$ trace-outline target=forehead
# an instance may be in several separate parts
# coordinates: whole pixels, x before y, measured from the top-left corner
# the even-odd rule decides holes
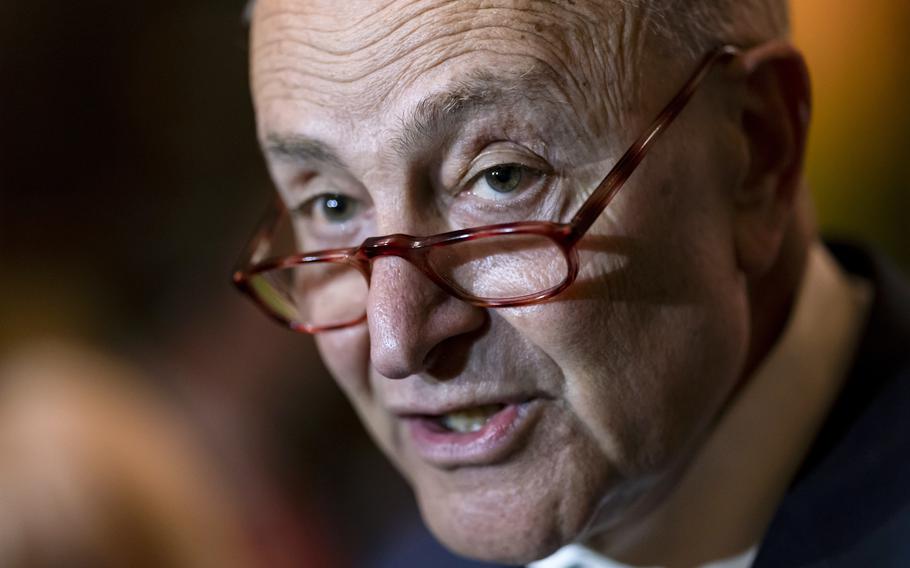
[[[512,2],[440,1],[348,2],[313,0],[259,0],[253,19],[252,52],[252,86],[262,129],[289,119],[290,109],[317,109],[325,116],[355,119],[384,113],[395,116],[417,106],[422,96],[472,77],[501,78],[504,85],[517,81],[527,86],[530,78],[568,102],[596,99],[608,107],[617,107],[625,68],[612,56],[619,51],[630,57],[638,40],[625,22],[629,15],[609,2]]]

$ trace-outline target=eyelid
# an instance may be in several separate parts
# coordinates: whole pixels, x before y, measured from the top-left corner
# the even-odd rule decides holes
[[[327,192],[321,192],[310,195],[301,196],[296,199],[292,208],[290,208],[294,213],[305,215],[311,215],[313,209],[317,202],[317,200],[331,194]]]
[[[338,183],[337,179],[324,175],[319,172],[307,172],[298,176],[290,185],[287,208],[290,211],[299,211],[319,197],[327,195],[340,195],[364,204],[369,201],[356,183]]]
[[[293,206],[288,209],[293,215],[303,218],[311,220],[318,205],[318,200],[327,194],[325,193],[319,193],[294,201]]]
[[[287,210],[291,212],[299,210],[303,205],[314,197],[325,192],[323,187],[315,187],[312,181],[320,177],[319,172],[308,171],[297,173],[283,184],[279,184],[280,191]]]
[[[525,149],[520,150],[510,143],[508,146],[491,147],[480,153],[471,163],[466,172],[462,177],[461,185],[469,183],[482,173],[496,166],[513,165],[530,169],[545,175],[551,174],[553,170],[545,160],[536,154]]]

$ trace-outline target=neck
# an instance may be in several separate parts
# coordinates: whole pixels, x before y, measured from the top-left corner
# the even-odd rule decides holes
[[[588,543],[607,556],[634,566],[695,567],[741,554],[758,543],[839,389],[863,311],[861,303],[855,301],[852,288],[818,243],[809,254],[803,230],[795,226],[787,236],[781,257],[768,275],[750,284],[753,315],[752,340],[745,369],[747,379],[743,380],[710,434],[705,439],[665,499],[633,525],[621,527],[615,534],[597,536]],[[800,293],[800,282],[805,278],[804,289],[811,288],[811,294]],[[831,324],[818,325],[820,316]]]

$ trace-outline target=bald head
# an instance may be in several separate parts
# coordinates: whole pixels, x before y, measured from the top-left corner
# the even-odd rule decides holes
[[[655,33],[666,40],[669,45],[685,49],[695,58],[711,46],[722,43],[730,43],[748,45],[775,38],[783,38],[789,34],[789,1],[784,0],[613,0],[618,4],[624,4],[637,13],[639,19],[649,22]],[[248,0],[242,14],[243,22],[249,26],[257,0]]]

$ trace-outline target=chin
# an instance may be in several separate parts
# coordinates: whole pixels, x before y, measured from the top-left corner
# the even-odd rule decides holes
[[[554,519],[535,512],[536,507],[525,504],[521,507],[504,506],[495,502],[485,504],[465,502],[453,507],[446,507],[449,511],[439,510],[438,503],[424,504],[420,498],[423,517],[431,531],[440,542],[455,554],[486,562],[523,565],[547,556],[565,544]]]
[[[517,477],[510,476],[509,468],[486,468],[444,473],[421,479],[414,486],[424,521],[439,541],[457,555],[488,562],[523,565],[548,556],[563,546],[577,540],[586,530],[608,485],[606,476],[595,473],[596,468],[575,469],[570,475],[556,475],[558,467],[552,464],[548,467],[526,470]]]

